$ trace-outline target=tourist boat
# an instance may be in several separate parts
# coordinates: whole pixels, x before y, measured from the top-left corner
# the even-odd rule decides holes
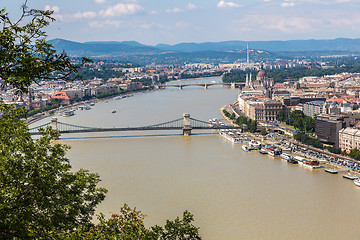
[[[275,146],[269,145],[271,146],[266,146],[266,149],[269,155],[273,156],[277,156],[281,155],[281,149],[277,148],[273,147]]]
[[[67,110],[69,111],[64,111],[62,115],[64,117],[69,117],[75,115],[74,111],[72,110]]]
[[[264,154],[268,154],[268,152],[265,148],[261,148],[259,152],[259,153]]]
[[[354,184],[360,187],[360,178],[356,178],[354,181]]]
[[[239,135],[238,133],[231,130],[225,129],[224,129],[219,132],[219,134],[220,136],[229,141],[233,143],[240,143],[247,142],[248,140],[246,136]]]
[[[296,160],[292,157],[293,158],[288,159],[287,162],[293,164],[298,164],[298,161]]]
[[[354,180],[358,178],[359,178],[359,176],[354,174],[353,176],[351,173],[349,173],[344,175],[343,174],[343,178],[349,179],[350,180]]]
[[[110,112],[112,113],[116,113],[116,110],[114,109]]]
[[[307,160],[303,161],[303,166],[304,166],[311,169],[318,168],[320,168],[321,167],[319,161],[313,160]]]
[[[255,140],[251,140],[249,143],[249,148],[252,149],[260,149],[261,148],[261,144],[257,141]]]
[[[82,105],[77,108],[80,110],[87,110],[91,109],[90,106],[86,105]]]
[[[242,145],[242,150],[246,152],[248,152],[250,150],[248,146],[244,145]]]
[[[326,168],[325,171],[326,172],[333,174],[337,174],[338,172],[338,170],[334,168]]]
[[[280,157],[283,159],[288,160],[292,158],[294,158],[290,155],[285,153],[281,153],[283,154],[280,154]]]
[[[306,161],[306,159],[302,157],[298,156],[294,156],[294,160],[296,160],[297,161],[299,165],[303,165],[304,161]]]

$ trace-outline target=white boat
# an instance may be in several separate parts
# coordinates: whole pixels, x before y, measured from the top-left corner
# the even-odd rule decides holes
[[[219,134],[220,136],[229,141],[233,143],[242,143],[248,141],[248,139],[244,136],[243,136],[236,134],[230,130],[224,129],[219,132]]]
[[[242,149],[243,151],[248,152],[249,151],[249,147],[245,145],[242,145]]]
[[[80,110],[87,110],[91,109],[90,106],[86,105],[82,105],[77,108]]]
[[[260,149],[261,147],[261,143],[255,140],[251,140],[249,143],[249,148],[252,149]]]
[[[354,174],[355,175],[353,175],[349,173],[344,175],[343,174],[343,178],[350,179],[350,180],[354,180],[358,178],[359,178],[359,176]]]
[[[62,115],[64,117],[69,117],[75,115],[74,111],[72,110],[67,110],[69,111],[64,111]]]
[[[268,154],[268,152],[265,148],[261,148],[259,152],[262,154]]]
[[[114,109],[110,112],[112,113],[116,113],[116,110]]]
[[[292,156],[288,154],[284,153],[283,153],[281,154],[280,155],[280,156],[282,159],[289,160],[293,157]]]
[[[354,181],[354,184],[360,187],[360,178],[356,178]]]
[[[334,168],[328,168],[324,170],[326,171],[324,172],[327,172],[333,174],[337,174],[338,172],[338,170]]]

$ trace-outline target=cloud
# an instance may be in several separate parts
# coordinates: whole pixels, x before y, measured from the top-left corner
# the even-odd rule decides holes
[[[177,8],[175,7],[171,9],[166,9],[165,12],[170,13],[178,13],[183,11],[183,9]]]
[[[60,12],[60,8],[58,6],[54,6],[46,5],[44,10],[47,11],[54,11],[52,12],[56,13]]]
[[[143,11],[143,9],[140,5],[136,4],[126,3],[128,4],[120,3],[119,4],[109,7],[105,10],[101,10],[98,14],[104,17],[112,17],[124,15],[135,14],[135,13]]]
[[[281,2],[281,7],[294,7],[296,5],[295,2],[283,2],[282,4]]]
[[[273,16],[271,15],[247,15],[242,19],[233,21],[234,27],[244,32],[252,32],[256,31],[260,29],[270,32],[274,32],[274,31],[288,34],[301,33],[307,33],[315,31],[317,26],[321,23],[321,19],[314,19],[302,17]],[[237,26],[241,26],[240,28]]]
[[[226,2],[222,0],[223,1],[220,1],[217,5],[218,8],[230,8],[241,7],[241,5],[233,2]]]
[[[192,3],[188,3],[187,8],[187,9],[192,10],[196,9],[198,7],[196,5]]]
[[[93,28],[119,28],[121,26],[122,22],[121,21],[117,21],[108,20],[104,21],[93,21],[89,23],[89,26]]]
[[[94,18],[98,15],[96,14],[98,13],[89,11],[87,12],[79,12],[73,15],[74,18],[77,19],[89,19]]]
[[[94,0],[95,3],[102,4],[107,3],[107,0]]]
[[[188,23],[184,21],[180,21],[176,23],[175,26],[176,28],[184,30],[185,29],[189,26],[189,23]]]

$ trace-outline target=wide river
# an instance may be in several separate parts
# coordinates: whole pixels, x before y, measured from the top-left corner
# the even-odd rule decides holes
[[[98,206],[97,210],[106,214],[119,212],[119,208],[125,203],[140,210],[146,215],[146,225],[164,225],[166,219],[173,219],[177,216],[182,216],[183,210],[189,210],[195,216],[195,225],[200,227],[200,233],[204,239],[356,239],[360,238],[360,189],[355,186],[352,181],[343,179],[341,174],[333,175],[325,173],[323,169],[311,171],[300,166],[290,165],[279,158],[274,158],[254,152],[243,152],[240,145],[235,145],[223,139],[217,134],[210,135],[202,134],[185,137],[180,135],[180,131],[169,132],[160,131],[156,132],[117,132],[71,135],[64,135],[60,142],[72,146],[67,155],[74,169],[84,168],[100,174],[102,180],[101,185],[109,190],[105,200]],[[100,127],[114,127],[141,126],[164,122],[181,118],[183,113],[189,113],[194,118],[206,121],[210,118],[222,118],[218,108],[237,99],[238,90],[213,85],[206,90],[200,87],[186,87],[182,90],[173,88],[134,95],[130,98],[97,103],[90,111],[76,111],[76,115],[66,118],[58,116],[59,121],[78,125]],[[220,82],[222,78],[193,79],[186,82]],[[33,125],[34,126],[50,121],[46,119]],[[115,114],[111,113],[112,109],[117,110]]]

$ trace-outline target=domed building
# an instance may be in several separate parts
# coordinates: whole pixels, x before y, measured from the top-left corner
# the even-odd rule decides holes
[[[251,76],[250,74],[250,79],[247,79],[247,83],[246,86],[250,88],[255,89],[261,88],[268,89],[272,88],[274,86],[274,82],[272,78],[269,77],[269,76],[263,68],[262,66],[256,77],[256,81],[252,81]]]

